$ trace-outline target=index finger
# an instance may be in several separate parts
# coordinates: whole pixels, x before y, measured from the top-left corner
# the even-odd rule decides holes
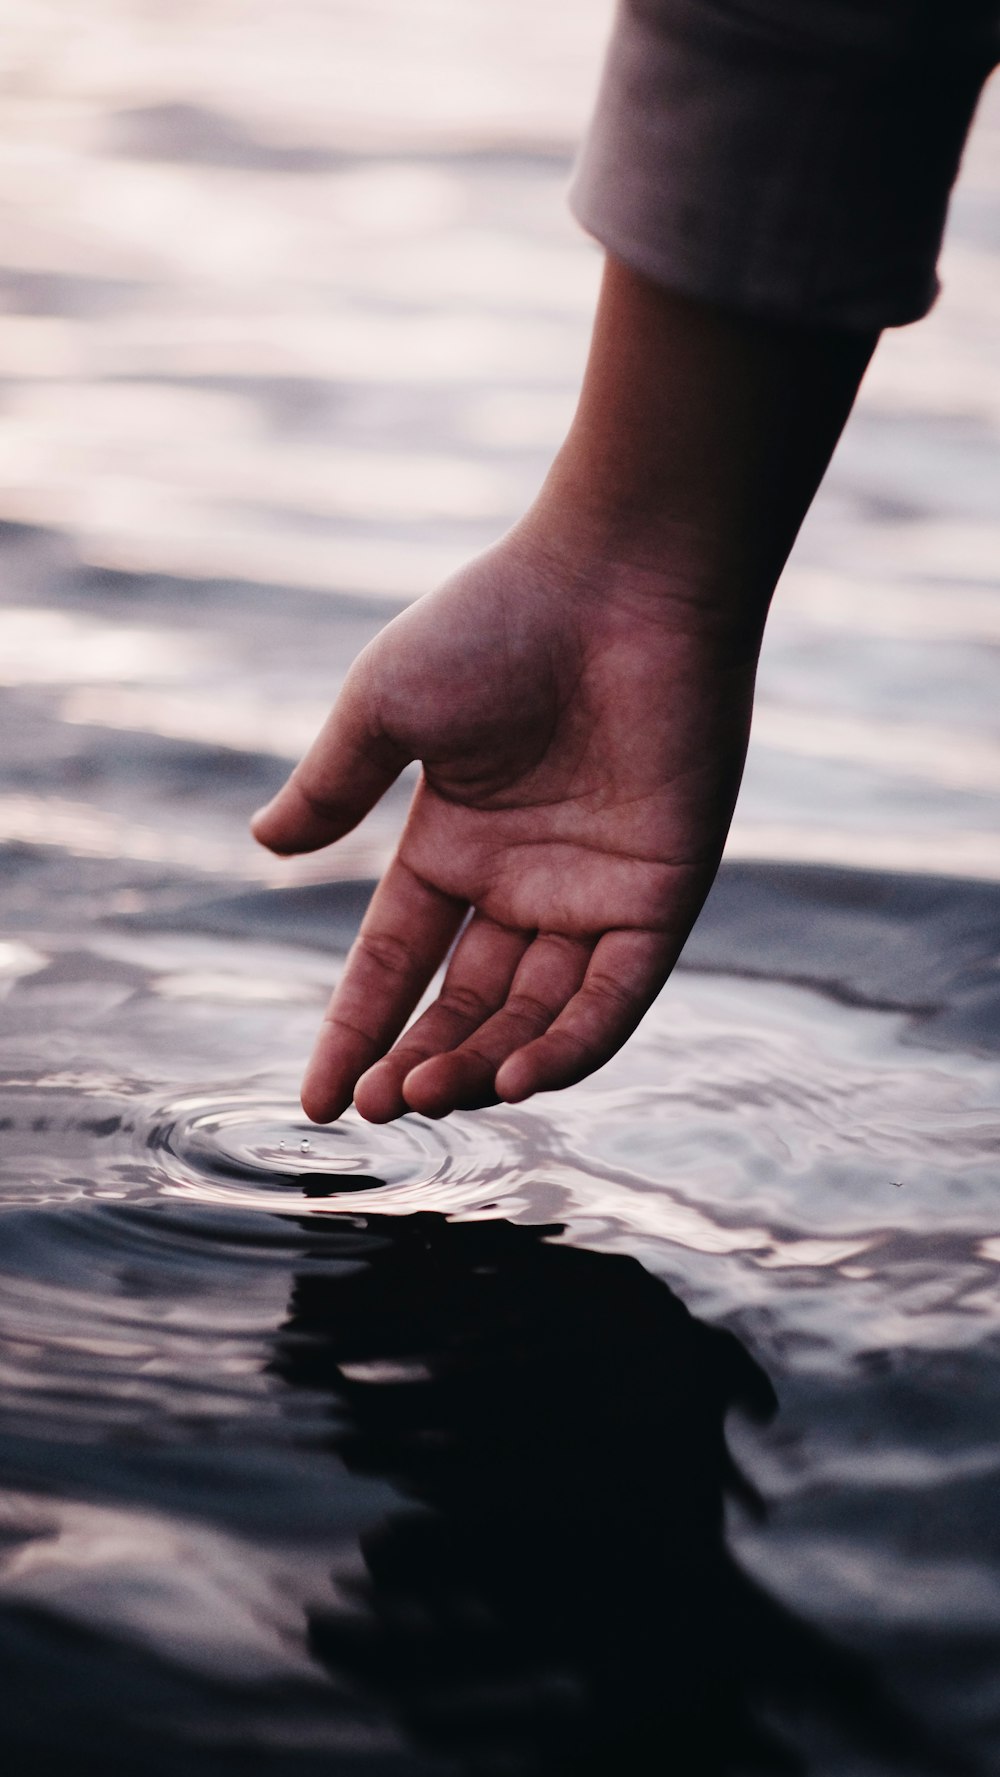
[[[357,1080],[393,1043],[446,954],[468,909],[465,902],[446,895],[422,879],[397,857],[379,883],[331,999],[302,1085],[302,1105],[314,1122],[329,1122],[340,1116],[350,1103]]]

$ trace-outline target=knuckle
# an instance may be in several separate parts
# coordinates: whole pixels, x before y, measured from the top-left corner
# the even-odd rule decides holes
[[[541,999],[525,991],[518,991],[510,995],[504,1007],[504,1014],[512,1019],[532,1026],[549,1024],[553,1016],[553,1009]]]
[[[360,959],[371,965],[380,973],[393,978],[398,978],[411,973],[413,960],[409,945],[406,940],[387,932],[362,932],[357,939],[357,953]]]
[[[577,1084],[590,1075],[606,1061],[614,1051],[615,1044],[598,1043],[575,1032],[565,1030],[558,1033],[551,1053],[548,1057],[549,1064],[547,1084],[565,1087]]]
[[[442,1011],[472,1022],[480,1022],[491,1013],[493,1009],[481,992],[471,987],[462,985],[452,985],[444,988],[437,1003]]]
[[[384,1081],[391,1080],[401,1082],[405,1076],[429,1057],[434,1052],[416,1042],[402,1043],[396,1045],[369,1070],[369,1076]]]
[[[360,1022],[338,1011],[334,1013],[328,1013],[323,1020],[323,1025],[341,1036],[345,1036],[357,1042],[366,1043],[371,1042],[370,1034]]]
[[[580,1063],[591,1054],[593,1045],[582,1036],[569,1029],[551,1031],[546,1040],[546,1048],[550,1059],[560,1062]]]
[[[547,932],[542,941],[550,955],[567,959],[575,959],[582,956],[588,957],[592,947],[588,941],[565,933]]]
[[[591,976],[586,985],[588,997],[599,1004],[609,1007],[613,1011],[630,1013],[634,1007],[635,997],[632,991],[612,974],[599,973]]]
[[[501,1052],[494,1052],[488,1044],[480,1044],[474,1041],[468,1041],[454,1052],[465,1074],[477,1078],[492,1079],[502,1059]]]
[[[292,781],[296,790],[313,816],[325,822],[333,824],[343,816],[343,804],[331,796],[322,794],[301,777],[294,776]]]
[[[532,1090],[548,1090],[570,1086],[587,1077],[599,1063],[600,1058],[595,1058],[593,1044],[571,1029],[553,1028],[524,1049],[521,1053],[531,1057],[534,1080]]]

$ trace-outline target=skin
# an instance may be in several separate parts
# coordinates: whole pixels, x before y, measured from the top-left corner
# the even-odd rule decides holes
[[[302,1106],[317,1123],[336,1119],[352,1101],[374,1123],[414,1110],[432,1116],[567,1086],[593,1072],[625,1042],[669,976],[715,876],[736,801],[749,733],[755,670],[770,594],[856,394],[875,339],[763,323],[673,295],[609,259],[575,423],[532,510],[498,545],[387,626],[357,660],[319,737],[273,802],[253,820],[255,838],[280,855],[316,850],[350,832],[411,760],[423,769],[397,853],[374,897],[332,999],[303,1085]],[[409,1029],[403,1027],[445,957],[449,958],[439,996]]]

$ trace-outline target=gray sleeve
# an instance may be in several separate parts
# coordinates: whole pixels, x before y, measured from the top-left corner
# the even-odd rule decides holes
[[[596,111],[576,169],[569,201],[578,219],[612,254],[671,289],[729,307],[804,323],[865,330],[903,324],[923,316],[937,295],[936,263],[950,191],[982,85],[998,57],[1000,0],[620,0]]]

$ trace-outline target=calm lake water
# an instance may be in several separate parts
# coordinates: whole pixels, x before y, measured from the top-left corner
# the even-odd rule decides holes
[[[306,1125],[295,1087],[323,1003],[408,800],[405,782],[337,853],[282,866],[252,848],[244,824],[314,733],[350,659],[387,617],[500,532],[533,495],[573,405],[599,266],[562,204],[608,21],[604,5],[520,0],[153,4],[97,0],[76,18],[47,0],[19,0],[4,23],[0,251],[0,913],[0,1751],[6,1773],[168,1777],[541,1777],[678,1772],[679,1777],[989,1777],[1000,1765],[1000,519],[1000,101],[987,95],[953,211],[941,304],[927,323],[888,339],[780,591],[762,668],[755,741],[728,862],[677,974],[623,1055],[572,1093],[430,1123]]]

